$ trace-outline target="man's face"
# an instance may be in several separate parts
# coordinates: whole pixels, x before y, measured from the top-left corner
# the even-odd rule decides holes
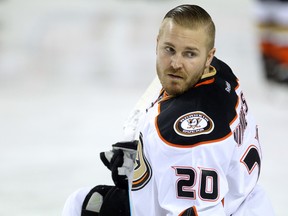
[[[209,72],[209,67],[214,55],[215,49],[208,51],[207,44],[207,40],[208,36],[202,28],[195,29],[191,29],[175,24],[170,18],[163,21],[161,26],[161,30],[157,40],[157,60],[156,64],[158,77],[163,87],[169,95],[178,95],[183,93],[196,84],[203,74]]]

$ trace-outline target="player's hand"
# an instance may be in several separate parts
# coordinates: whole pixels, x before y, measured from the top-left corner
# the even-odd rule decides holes
[[[112,178],[116,186],[120,188],[127,189],[128,187],[128,178],[129,174],[133,171],[134,167],[134,164],[136,156],[138,141],[134,140],[136,141],[124,142],[119,142],[113,145],[112,144],[112,149],[111,151],[103,152],[100,153],[100,157],[105,166],[112,172]]]

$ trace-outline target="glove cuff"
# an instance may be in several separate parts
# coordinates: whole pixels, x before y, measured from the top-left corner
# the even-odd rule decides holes
[[[109,151],[110,152],[101,152],[100,154],[100,158],[104,165],[110,170],[111,170],[110,165],[111,160],[113,156],[113,152]]]

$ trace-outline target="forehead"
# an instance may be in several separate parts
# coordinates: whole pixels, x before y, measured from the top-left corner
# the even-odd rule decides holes
[[[162,22],[159,33],[159,37],[158,39],[160,43],[169,43],[181,46],[185,46],[202,47],[206,47],[207,45],[207,38],[208,38],[207,34],[204,29],[204,28],[199,27],[195,28],[190,28],[179,25],[174,22],[170,19],[166,19]]]

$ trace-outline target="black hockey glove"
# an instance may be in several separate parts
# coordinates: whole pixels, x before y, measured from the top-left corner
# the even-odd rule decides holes
[[[119,142],[113,145],[112,146],[112,150],[107,152],[102,152],[100,153],[100,157],[102,161],[107,168],[111,170],[112,174],[112,179],[117,187],[124,189],[128,189],[128,178],[129,174],[133,171],[137,150],[138,141],[134,140],[136,141],[126,142]]]
[[[123,189],[119,189],[117,186],[98,185],[91,190],[86,196],[82,206],[81,216],[130,216],[130,208],[129,204],[128,191]]]

